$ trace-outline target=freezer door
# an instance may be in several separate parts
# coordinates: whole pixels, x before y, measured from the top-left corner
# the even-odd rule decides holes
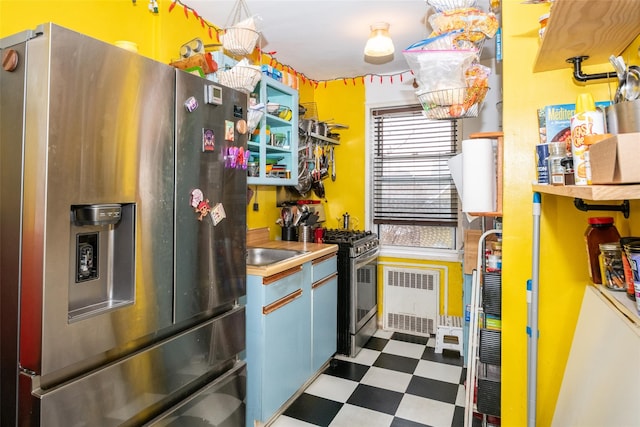
[[[175,221],[175,322],[180,323],[197,316],[224,310],[246,292],[246,171],[242,157],[248,136],[239,132],[237,122],[246,120],[247,96],[241,93],[180,70],[176,70],[176,168]],[[214,94],[221,102],[215,101],[207,94]]]
[[[25,373],[21,373],[21,405],[18,425],[57,427],[81,426],[94,427],[138,426],[163,414],[182,412],[177,407],[183,407],[187,414],[197,411],[204,420],[203,408],[188,409],[188,400],[208,399],[208,409],[220,409],[220,405],[224,405],[224,410],[208,416],[240,421],[244,411],[244,375],[229,384],[230,376],[243,374],[244,362],[240,362],[237,357],[245,348],[245,307],[238,308],[195,326],[143,350],[49,390],[32,389],[32,381]],[[210,425],[240,425],[240,423]],[[172,425],[198,425],[188,423]],[[183,418],[187,422],[195,418]]]

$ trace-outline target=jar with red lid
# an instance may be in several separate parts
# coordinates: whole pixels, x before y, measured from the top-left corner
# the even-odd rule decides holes
[[[591,217],[587,219],[589,225],[584,234],[588,259],[588,264],[589,276],[593,283],[602,284],[601,272],[599,263],[600,247],[601,243],[618,242],[620,238],[619,232],[615,226],[613,217]]]

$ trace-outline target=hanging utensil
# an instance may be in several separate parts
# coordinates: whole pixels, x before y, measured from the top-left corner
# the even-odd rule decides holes
[[[335,160],[334,147],[331,147],[331,152],[330,152],[332,169],[331,173],[331,177],[332,181],[335,181],[336,179],[336,165]]]
[[[618,103],[624,101],[624,95],[626,79],[627,74],[626,65],[622,57],[620,56],[617,57],[612,54],[609,58],[610,63],[612,64],[616,72],[618,79],[618,84],[614,98],[614,103]]]
[[[624,97],[627,101],[634,101],[640,97],[640,67],[633,65],[627,69],[623,93]]]
[[[321,179],[319,179],[312,184],[312,188],[315,195],[319,198],[324,198],[325,196],[325,190],[324,185]]]

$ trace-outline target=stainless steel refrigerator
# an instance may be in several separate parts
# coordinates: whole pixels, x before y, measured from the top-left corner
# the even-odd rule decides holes
[[[53,24],[44,25],[0,40],[3,67],[0,71],[0,351],[0,424],[28,426],[204,425],[223,426],[244,425],[245,365],[239,356],[245,350],[245,316],[242,302],[246,287],[246,173],[241,152],[245,145],[246,95],[191,74]]]

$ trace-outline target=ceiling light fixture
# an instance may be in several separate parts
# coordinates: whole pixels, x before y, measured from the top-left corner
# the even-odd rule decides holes
[[[389,33],[389,24],[385,22],[378,22],[370,26],[371,32],[368,40],[365,46],[364,51],[365,56],[374,57],[383,57],[391,55],[394,53],[394,46]]]

